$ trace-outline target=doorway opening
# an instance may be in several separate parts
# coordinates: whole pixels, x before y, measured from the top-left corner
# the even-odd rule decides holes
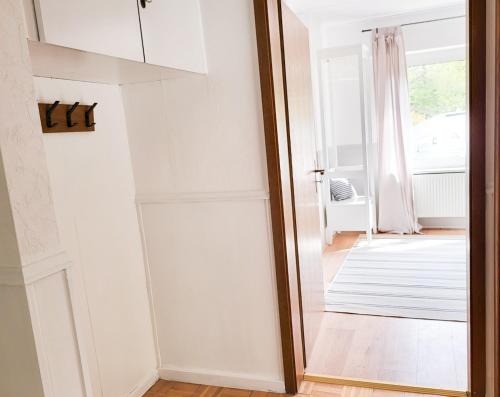
[[[321,329],[307,363],[309,373],[461,391],[467,390],[467,271],[466,232],[467,225],[466,152],[468,137],[466,131],[466,29],[465,4],[444,14],[435,4],[416,22],[402,23],[416,17],[411,13],[394,12],[398,17],[374,17],[372,21],[350,22],[359,31],[342,38],[336,33],[345,27],[332,26],[323,35],[336,37],[330,48],[317,50],[323,150],[326,166],[323,178],[323,200],[326,220],[325,235],[327,246],[323,254],[325,290],[325,313]],[[405,104],[408,114],[395,114],[404,122],[405,115],[410,125],[400,131],[406,135],[406,165],[410,171],[411,197],[418,228],[411,230],[394,217],[403,218],[405,214],[398,210],[397,192],[384,182],[384,172],[399,178],[398,159],[395,155],[392,164],[383,161],[397,144],[393,139],[398,130],[380,117],[391,117],[393,111],[404,113]],[[400,42],[393,47],[404,52],[397,61],[403,63],[398,70],[404,75],[402,85],[395,79],[395,88],[408,96],[395,110],[380,93],[391,70],[380,72],[376,69],[391,60],[385,49],[378,49],[378,28],[360,30],[359,25],[384,26],[401,23],[382,38],[386,40],[399,33]],[[381,92],[395,101],[399,99],[388,92]],[[447,29],[448,35],[436,34]]]
[[[392,2],[343,2],[329,3],[294,0],[264,2],[255,0],[256,21],[265,125],[285,376],[288,392],[296,392],[302,379],[345,385],[454,396],[482,395],[484,388],[484,80],[484,56],[484,2],[438,5],[434,2],[425,10],[419,2],[396,5]]]

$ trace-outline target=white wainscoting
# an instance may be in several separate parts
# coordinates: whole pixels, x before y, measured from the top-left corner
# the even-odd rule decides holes
[[[252,190],[250,191],[240,191],[218,192],[199,192],[177,193],[152,194],[146,195],[137,195],[136,198],[137,203],[142,204],[152,204],[156,203],[161,204],[185,203],[206,202],[218,202],[241,201],[264,200],[269,200],[269,195],[267,192],[259,190]]]
[[[223,387],[228,387],[251,390],[256,390],[269,391],[281,393],[285,393],[285,389],[283,381],[272,379],[250,377],[245,374],[234,373],[219,371],[213,371],[209,372],[201,369],[190,369],[169,367],[159,369],[159,374],[160,378],[182,382],[209,385]]]
[[[41,78],[34,78],[38,99],[43,102],[50,102],[58,99],[68,103],[76,98],[83,103],[98,102],[99,118],[94,134],[44,134],[43,138],[51,182],[51,187],[61,241],[70,256],[73,263],[76,296],[75,305],[82,309],[84,350],[87,354],[94,396],[102,397],[125,397],[131,395],[141,388],[157,369],[142,256],[140,236],[135,203],[135,190],[127,134],[127,129],[120,86]]]
[[[22,268],[14,268],[0,269],[0,287],[24,286],[26,290],[44,392],[46,397],[92,397],[92,391],[86,358],[82,343],[80,331],[80,318],[74,303],[74,295],[71,262],[64,251],[60,250],[26,260]]]
[[[413,175],[413,183],[416,208],[418,218],[463,218],[466,214],[466,173],[434,173],[432,174],[421,174]]]
[[[227,192],[199,192],[138,195],[136,199],[144,249],[155,334],[158,345],[159,376],[165,379],[258,390],[285,391],[282,369],[278,311],[268,193],[264,191],[231,191]]]

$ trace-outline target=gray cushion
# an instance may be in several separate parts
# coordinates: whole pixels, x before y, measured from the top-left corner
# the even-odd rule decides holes
[[[354,190],[352,185],[347,178],[336,178],[335,179],[331,179],[330,184],[330,190],[332,199],[336,201],[340,201],[352,198],[354,194]]]

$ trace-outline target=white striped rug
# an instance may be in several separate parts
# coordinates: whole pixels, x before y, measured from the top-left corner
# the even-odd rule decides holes
[[[467,321],[466,241],[464,236],[409,236],[407,237],[378,237],[369,242],[363,238],[353,247],[326,292],[326,311],[395,317],[459,321]]]

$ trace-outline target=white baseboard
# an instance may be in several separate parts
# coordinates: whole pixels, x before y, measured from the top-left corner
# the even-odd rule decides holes
[[[265,391],[280,393],[285,393],[285,388],[284,381],[264,378],[252,377],[242,374],[226,372],[173,368],[175,367],[163,367],[158,370],[161,379],[183,382],[223,387],[237,388],[246,390]]]
[[[127,396],[128,397],[143,397],[146,392],[159,380],[159,377],[158,372],[155,371],[154,373],[148,376],[139,383]]]

